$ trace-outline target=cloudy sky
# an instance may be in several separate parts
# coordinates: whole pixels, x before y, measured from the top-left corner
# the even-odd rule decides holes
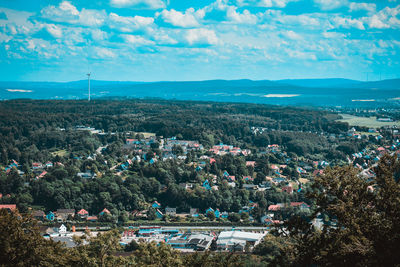
[[[68,81],[85,79],[85,74],[90,70],[94,79],[103,80],[155,81],[168,80],[243,79],[270,79],[339,77],[366,80],[373,80],[400,77],[400,0],[359,1],[353,0],[158,0],[106,0],[102,1],[84,0],[0,0],[0,81]]]

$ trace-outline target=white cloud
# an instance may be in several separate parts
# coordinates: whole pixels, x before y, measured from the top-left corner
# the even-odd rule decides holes
[[[287,31],[283,33],[283,35],[292,40],[299,40],[304,39],[300,36],[302,35],[300,35],[295,32],[290,30],[291,31]]]
[[[361,20],[348,18],[338,17],[334,17],[332,20],[333,25],[337,28],[347,28],[347,29],[351,28],[355,28],[361,30],[365,30],[365,28],[363,23]]]
[[[107,16],[105,10],[95,10],[83,9],[79,12],[77,8],[68,1],[63,1],[57,6],[53,6],[51,5],[46,7],[41,10],[42,17],[58,22],[65,22],[73,24],[77,24],[85,26],[99,27],[103,24]]]
[[[273,24],[278,22],[281,24],[285,25],[285,27],[290,26],[302,26],[308,28],[315,28],[319,29],[323,23],[323,20],[326,20],[326,18],[323,18],[321,14],[317,13],[308,14],[292,15],[285,15],[282,11],[278,10],[267,10],[264,14],[264,20],[269,24]]]
[[[370,17],[366,17],[365,20],[368,24],[370,28],[386,29],[387,28],[400,28],[400,21],[398,17],[400,13],[400,4],[396,7],[392,8],[386,7]]]
[[[111,28],[115,28],[123,32],[130,32],[144,28],[153,24],[154,20],[153,18],[149,17],[136,16],[132,17],[128,17],[120,16],[114,13],[110,13],[109,16],[109,25]]]
[[[315,3],[323,10],[330,10],[338,8],[343,6],[347,4],[347,0],[314,0]]]
[[[267,8],[271,7],[284,8],[290,2],[295,2],[299,0],[236,0],[236,4],[239,6],[250,6],[267,7]]]
[[[244,10],[243,13],[239,13],[237,12],[235,7],[230,6],[227,10],[227,17],[230,21],[241,24],[256,24],[258,19],[256,15],[252,14],[247,10]]]
[[[11,40],[12,39],[11,36],[9,36],[5,34],[0,32],[0,43],[5,42],[7,42]]]
[[[30,34],[36,32],[41,29],[40,24],[35,24],[30,21],[30,19],[34,14],[34,13],[3,8],[1,8],[2,12],[6,15],[7,20],[0,20],[0,28],[3,28],[3,32],[10,35],[22,34],[27,35],[25,34]]]
[[[104,47],[96,47],[92,48],[93,53],[96,58],[105,59],[109,59],[116,58],[117,56],[112,50]]]
[[[48,32],[54,37],[57,38],[61,38],[63,36],[62,29],[56,25],[52,24],[46,24],[45,27]]]
[[[286,7],[286,5],[290,2],[297,1],[295,0],[261,0],[257,5],[257,6],[264,7],[277,7],[282,8]]]
[[[336,39],[343,38],[346,36],[345,34],[336,32],[323,32],[323,35],[324,37],[329,39],[330,38]]]
[[[372,3],[361,3],[351,2],[349,5],[349,10],[352,11],[365,10],[369,12],[374,12],[376,9],[376,4]]]
[[[79,22],[78,22],[80,25],[96,27],[99,27],[103,25],[107,17],[107,13],[103,10],[99,11],[100,10],[94,10],[82,9],[79,15]]]
[[[72,5],[69,1],[64,1],[59,4],[59,6],[51,6],[53,5],[48,6],[41,10],[41,13],[43,17],[56,21],[63,21],[71,22],[78,21],[79,19],[79,12],[76,7]]]
[[[298,50],[294,50],[286,49],[286,52],[289,57],[294,58],[308,60],[317,60],[317,59],[316,55],[310,52],[303,52]]]
[[[376,28],[381,29],[390,28],[390,26],[382,21],[379,17],[378,15],[374,15],[370,18],[369,19],[369,27],[372,28]]]
[[[108,38],[108,34],[105,32],[99,29],[92,29],[90,32],[93,40],[97,41],[101,41]]]
[[[152,40],[153,39],[160,45],[175,45],[179,42],[170,36],[168,34],[165,30],[161,29],[159,29],[151,31]]]
[[[144,46],[155,45],[154,41],[149,40],[144,38],[144,37],[137,35],[135,35],[123,34],[122,37],[126,42],[135,46]]]
[[[166,7],[166,3],[164,1],[160,0],[110,0],[110,4],[115,7],[130,7],[135,6],[144,7],[152,9],[159,9],[164,8]]]
[[[165,22],[170,24],[174,26],[187,28],[190,27],[196,27],[200,26],[199,20],[201,20],[205,15],[205,11],[201,9],[196,11],[192,8],[188,8],[184,13],[171,9],[170,11],[166,10],[164,10],[160,13],[156,15],[160,15]]]
[[[197,44],[200,45],[213,45],[217,44],[219,40],[218,39],[214,31],[209,29],[202,28],[198,28],[196,29],[189,29],[186,34],[185,37],[186,41],[191,45]]]

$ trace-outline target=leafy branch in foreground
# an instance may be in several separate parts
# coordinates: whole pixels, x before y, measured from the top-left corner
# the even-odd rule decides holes
[[[400,162],[396,156],[385,155],[374,169],[377,177],[368,179],[359,174],[359,171],[349,166],[328,169],[324,175],[316,178],[312,191],[308,197],[316,202],[317,209],[313,217],[326,215],[329,219],[320,230],[313,226],[311,218],[292,217],[285,226],[288,237],[294,244],[294,248],[290,251],[286,248],[281,249],[281,258],[291,254],[294,258],[290,265],[303,265],[307,266],[316,264],[326,266],[350,265],[359,266],[393,266],[400,265],[400,254],[394,253],[400,243],[400,187],[399,183],[400,171]]]

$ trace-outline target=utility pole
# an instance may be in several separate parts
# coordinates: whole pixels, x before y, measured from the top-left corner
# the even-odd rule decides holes
[[[87,74],[88,78],[88,102],[90,102],[90,77],[91,73],[89,73]]]

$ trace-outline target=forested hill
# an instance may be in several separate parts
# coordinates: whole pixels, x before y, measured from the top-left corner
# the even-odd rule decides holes
[[[91,98],[115,97],[136,98],[154,98],[227,102],[238,102],[303,106],[366,106],[377,107],[382,106],[389,107],[398,105],[398,91],[400,87],[400,79],[396,79],[371,82],[365,82],[342,79],[304,79],[300,80],[287,80],[273,81],[263,80],[259,81],[245,80],[221,80],[174,82],[135,82],[91,81]],[[30,98],[35,99],[87,99],[87,80],[62,83],[52,82],[0,82],[0,99]]]

